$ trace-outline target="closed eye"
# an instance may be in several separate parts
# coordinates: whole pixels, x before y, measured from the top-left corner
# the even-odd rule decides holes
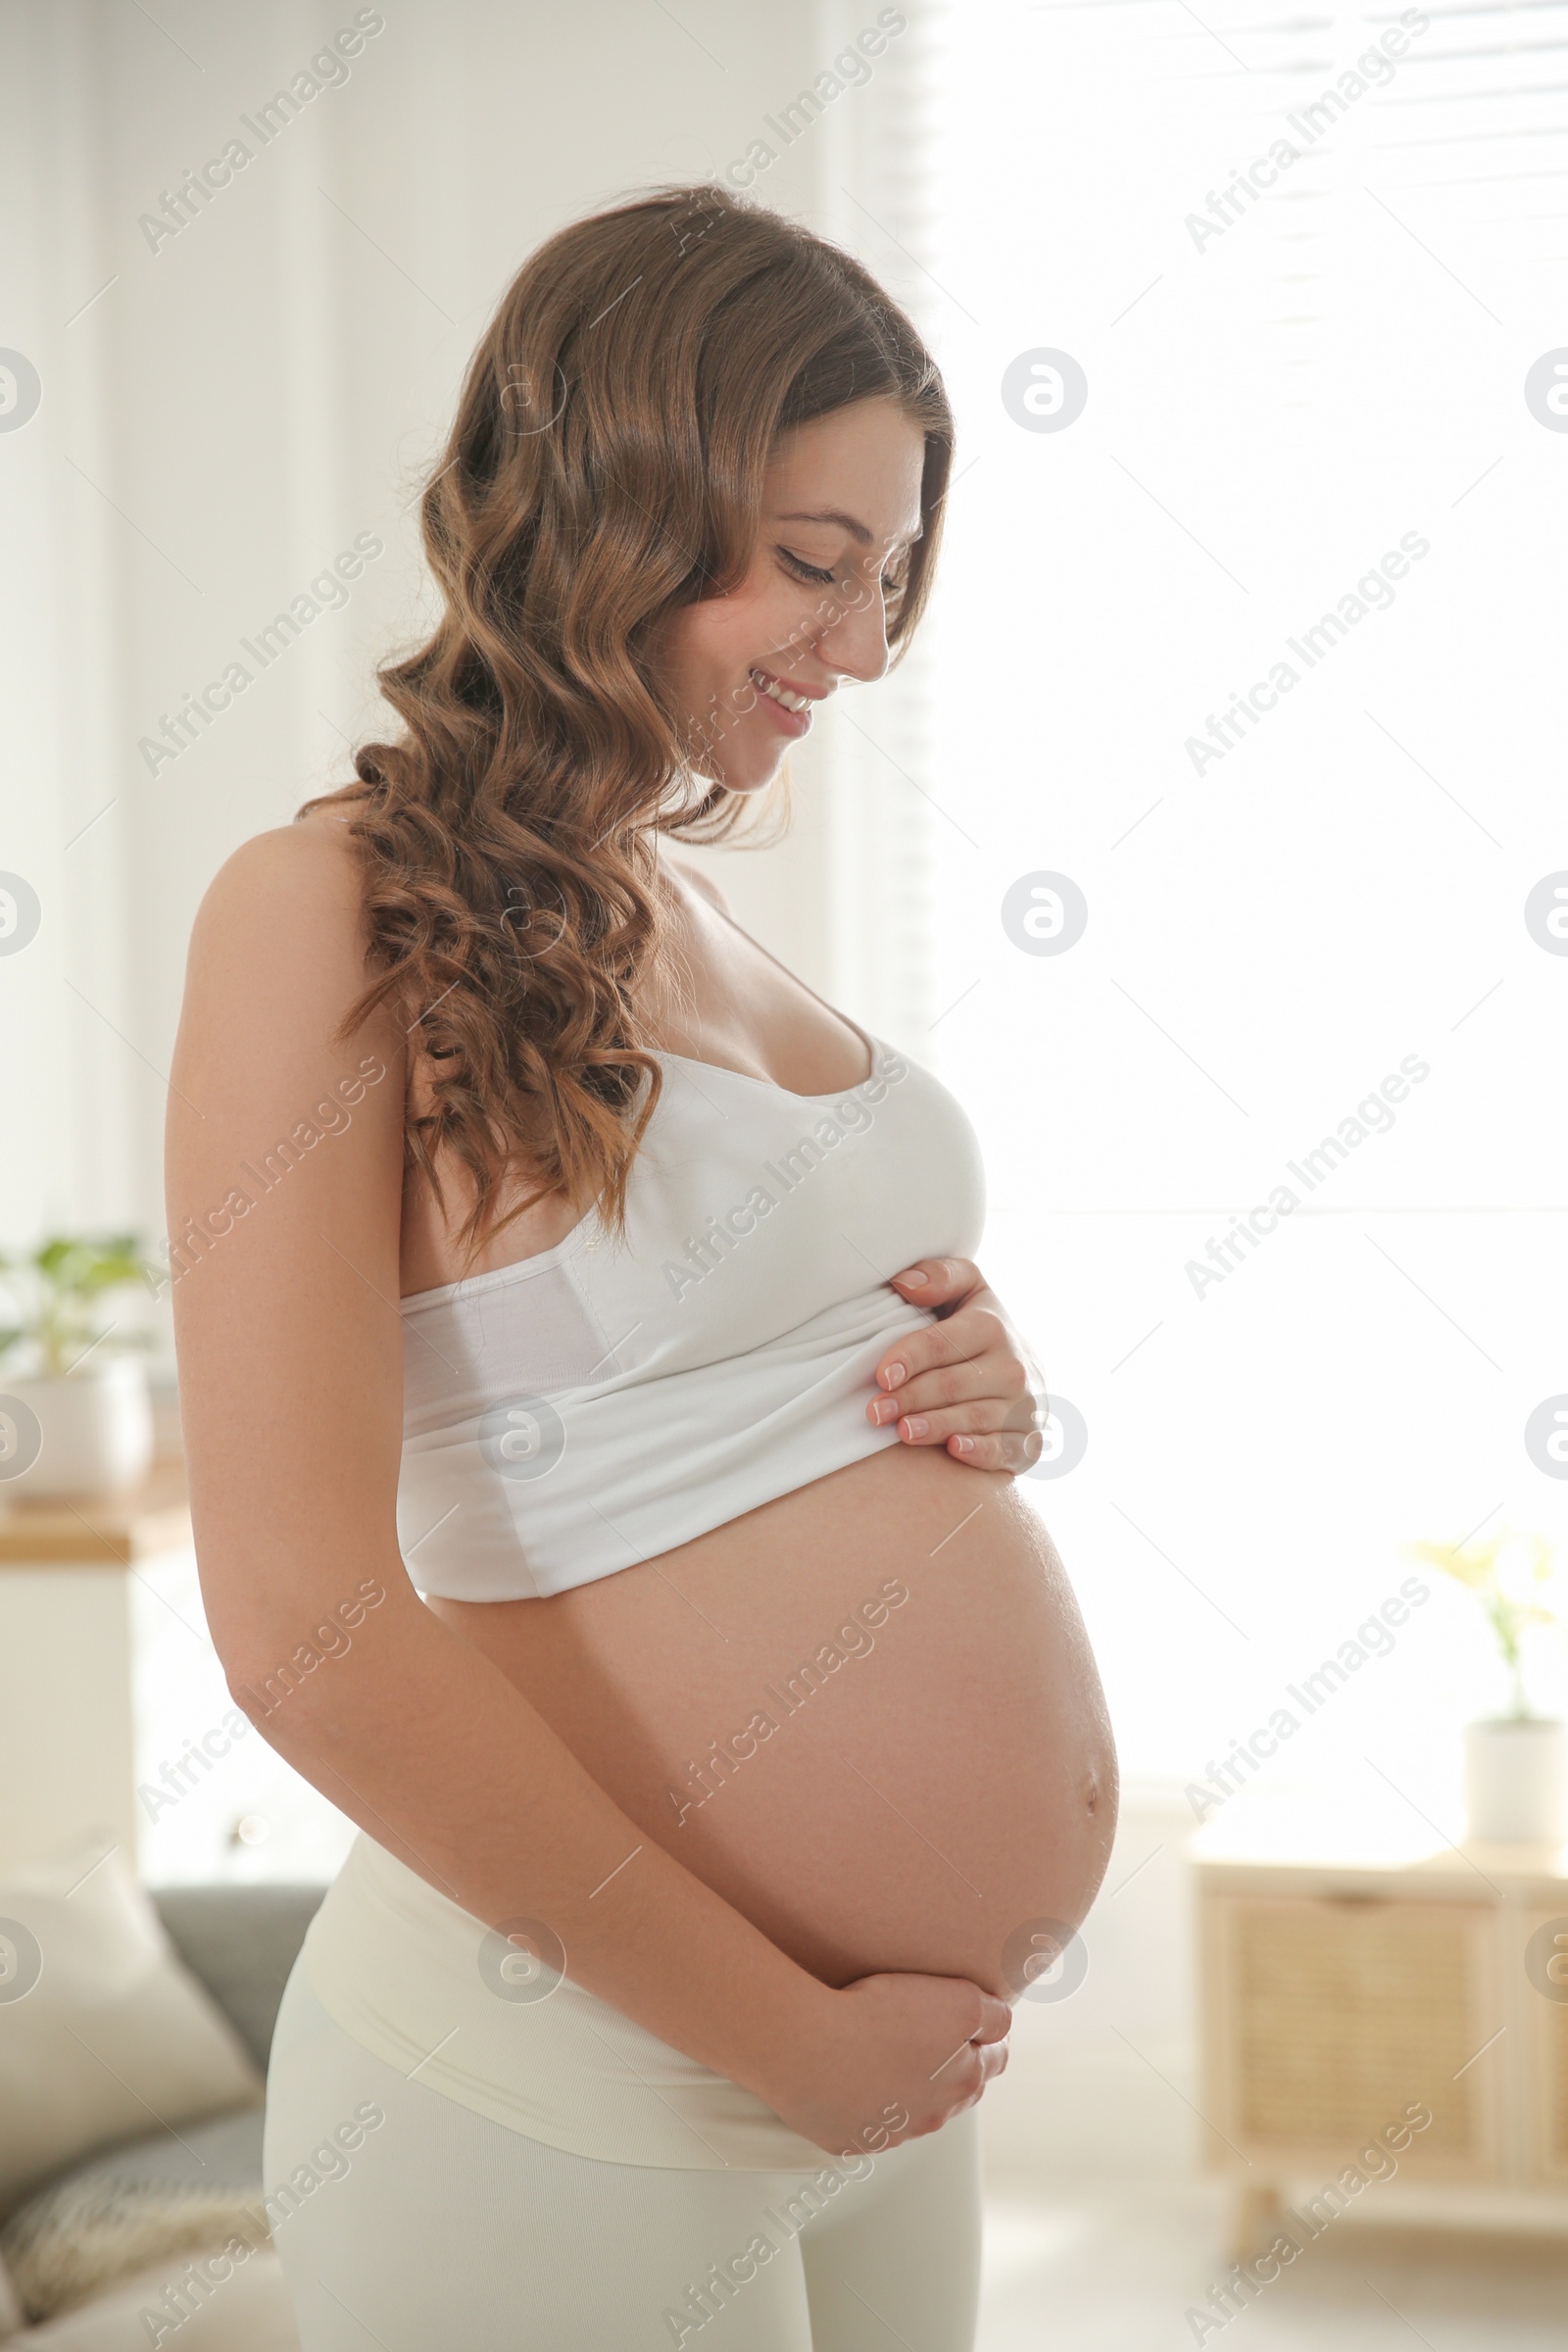
[[[815,584],[828,585],[834,584],[835,574],[830,570],[808,564],[789,551],[781,547],[776,552],[798,577]],[[897,574],[883,574],[880,584],[885,596],[892,600],[905,594],[909,584],[906,559]]]
[[[808,564],[786,549],[779,548],[777,552],[786,564],[798,576],[814,584],[831,585],[836,575],[829,569],[824,569]]]

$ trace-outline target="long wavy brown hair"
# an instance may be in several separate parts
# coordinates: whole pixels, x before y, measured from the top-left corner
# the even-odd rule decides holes
[[[408,1116],[408,1156],[441,1199],[437,1161],[450,1152],[472,1177],[472,1207],[457,1238],[470,1249],[535,1201],[559,1191],[623,1226],[626,1178],[662,1082],[639,1012],[639,980],[662,936],[654,858],[657,834],[710,842],[732,830],[745,803],[702,774],[703,743],[662,683],[656,652],[660,628],[678,608],[733,590],[747,573],[760,525],[764,468],[781,432],[872,396],[892,396],[925,434],[921,536],[887,619],[890,646],[904,647],[926,606],[952,463],[954,422],[935,364],[906,317],[855,258],[802,226],[713,184],[662,188],[568,225],[538,247],[509,286],[469,365],[451,434],[420,498],[423,545],[445,608],[427,643],[376,671],[404,733],[356,752],[357,782],[306,806],[348,805],[365,866],[369,985],[344,1023],[345,1034],[387,1003],[420,1047],[421,1102]],[[505,1179],[520,1166],[533,1189],[500,1216]]]

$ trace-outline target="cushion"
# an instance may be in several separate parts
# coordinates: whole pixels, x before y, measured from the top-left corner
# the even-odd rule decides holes
[[[149,1898],[118,1845],[102,1832],[49,1857],[0,1873],[0,2111],[7,2125],[0,2140],[0,2217],[11,2212],[50,2174],[94,2151],[147,2133],[151,2126],[174,2137],[183,2124],[265,2099],[265,2082],[231,2024],[175,1953]]]

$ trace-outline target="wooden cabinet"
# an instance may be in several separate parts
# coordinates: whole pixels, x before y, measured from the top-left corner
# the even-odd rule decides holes
[[[1194,1842],[1200,1942],[1202,2106],[1208,2159],[1237,2182],[1237,2260],[1257,2251],[1289,2186],[1332,2181],[1366,2149],[1377,2169],[1376,2141],[1414,2112],[1431,2116],[1397,2153],[1397,2175],[1408,2181],[1562,2192],[1568,2220],[1568,1854],[1524,1848],[1446,1849],[1409,1861],[1308,1859],[1222,1851],[1202,1836]]]
[[[136,1863],[141,1817],[135,1793],[129,1581],[140,1565],[190,1544],[190,1524],[181,1465],[158,1465],[139,1492],[113,1502],[0,1506],[0,1867],[26,1861],[92,1831],[105,1833]]]
[[[1568,1982],[1563,1983],[1563,1999],[1538,1998],[1528,2006],[1525,2042],[1531,2090],[1529,2139],[1540,2178],[1568,2191]],[[1568,1953],[1568,1888],[1565,1885],[1562,1901],[1555,1911],[1527,1910],[1523,1924],[1524,1950],[1536,1947],[1538,1973],[1544,1946]],[[1568,1978],[1568,1971],[1559,1967],[1558,1976]]]

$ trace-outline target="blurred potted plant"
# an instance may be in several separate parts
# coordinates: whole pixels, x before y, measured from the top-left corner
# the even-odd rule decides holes
[[[1523,1641],[1529,1630],[1557,1623],[1556,1613],[1541,1596],[1555,1575],[1551,1548],[1545,1537],[1522,1538],[1506,1530],[1487,1543],[1452,1546],[1422,1543],[1409,1548],[1471,1592],[1491,1628],[1511,1682],[1512,1708],[1506,1715],[1469,1723],[1465,1732],[1466,1834],[1474,1841],[1561,1845],[1568,1837],[1568,1733],[1561,1721],[1537,1714],[1531,1706],[1523,1672]]]
[[[6,1310],[0,1324],[0,1491],[8,1500],[68,1501],[107,1497],[136,1486],[147,1473],[153,1453],[153,1419],[145,1363],[130,1350],[145,1344],[145,1332],[104,1318],[109,1294],[143,1281],[134,1236],[51,1236],[29,1254],[0,1257],[0,1290]]]

